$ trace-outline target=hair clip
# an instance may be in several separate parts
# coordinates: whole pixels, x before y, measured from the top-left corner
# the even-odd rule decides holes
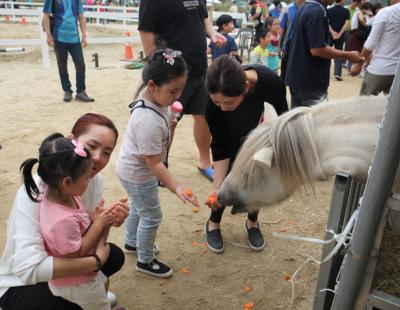
[[[82,144],[78,141],[76,140],[72,140],[72,143],[75,147],[74,151],[78,156],[83,157],[87,157],[87,153],[84,148],[83,144]]]
[[[182,55],[181,51],[169,49],[165,49],[165,52],[163,52],[163,56],[167,61],[168,64],[173,65],[174,65],[175,61],[174,59]]]

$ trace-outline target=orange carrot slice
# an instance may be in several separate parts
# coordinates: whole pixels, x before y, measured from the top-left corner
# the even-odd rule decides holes
[[[190,272],[188,268],[184,267],[182,267],[181,270],[181,272],[185,274],[189,274]]]
[[[245,309],[248,310],[252,309],[254,307],[254,303],[253,302],[249,302],[245,304]]]
[[[189,198],[193,196],[193,192],[192,189],[187,189],[186,188],[185,195],[189,197]]]
[[[293,277],[285,272],[283,272],[283,279],[287,281],[290,281],[292,278]]]
[[[252,287],[247,285],[245,285],[244,289],[245,293],[248,293],[252,291]]]
[[[192,212],[195,213],[199,212],[200,208],[195,206],[195,207],[192,208]]]

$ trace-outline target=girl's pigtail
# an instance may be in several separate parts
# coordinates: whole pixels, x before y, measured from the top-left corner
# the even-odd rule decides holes
[[[40,193],[39,189],[36,184],[33,178],[32,173],[32,169],[35,164],[38,163],[38,159],[35,158],[31,158],[24,161],[21,166],[20,169],[22,172],[25,188],[28,195],[30,199],[34,202],[39,202],[38,198]]]

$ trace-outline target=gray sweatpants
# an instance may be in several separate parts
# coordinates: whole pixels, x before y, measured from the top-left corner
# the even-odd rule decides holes
[[[381,92],[388,94],[389,92],[394,79],[394,75],[377,75],[370,73],[367,71],[364,78],[361,86],[360,95],[364,95],[368,96],[373,95],[377,95]]]

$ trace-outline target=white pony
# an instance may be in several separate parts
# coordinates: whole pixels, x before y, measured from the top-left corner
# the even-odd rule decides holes
[[[219,202],[224,205],[233,205],[232,213],[245,212],[282,201],[291,195],[296,188],[303,184],[307,189],[313,189],[312,182],[316,180],[324,180],[340,171],[347,171],[356,179],[362,181],[366,180],[374,149],[379,135],[378,126],[382,119],[387,101],[386,96],[353,98],[341,101],[327,101],[311,107],[303,107],[292,110],[259,126],[250,133],[238,155],[231,171],[224,181],[220,189],[218,197]]]

